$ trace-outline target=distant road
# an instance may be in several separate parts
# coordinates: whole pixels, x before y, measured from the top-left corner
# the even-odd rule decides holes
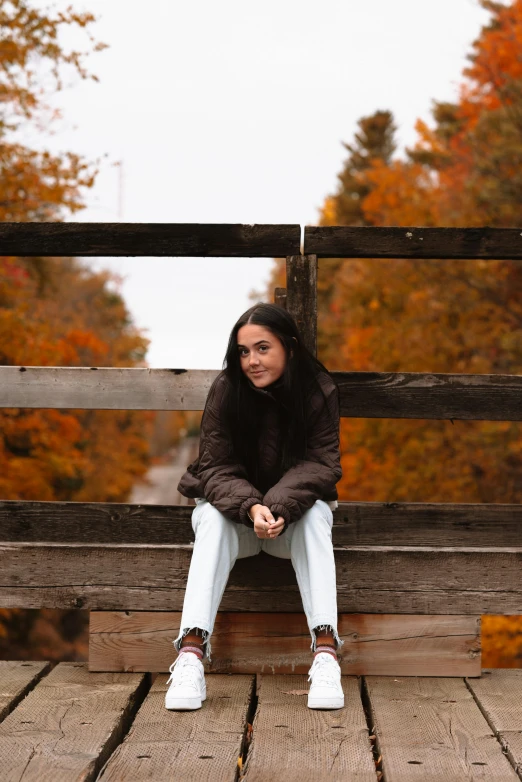
[[[186,437],[175,450],[172,461],[168,464],[152,466],[146,474],[145,478],[137,481],[133,488],[129,499],[129,503],[138,504],[181,505],[194,505],[194,501],[183,496],[177,491],[177,486],[182,475],[190,463],[197,457],[199,441],[198,437]]]

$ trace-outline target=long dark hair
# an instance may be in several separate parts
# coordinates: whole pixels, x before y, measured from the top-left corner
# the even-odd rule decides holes
[[[277,444],[280,472],[285,472],[306,454],[306,417],[307,405],[311,395],[318,389],[327,400],[318,378],[319,373],[329,373],[322,363],[306,348],[294,319],[283,307],[268,303],[258,303],[243,313],[232,328],[223,365],[223,372],[228,378],[232,389],[227,398],[224,411],[230,427],[235,452],[246,468],[252,481],[257,477],[257,446],[260,433],[259,427],[260,421],[259,411],[260,395],[252,387],[241,367],[237,341],[238,330],[247,323],[264,327],[280,340],[286,353],[286,364],[282,377],[271,386],[277,385],[277,398],[279,402],[279,418],[281,441]]]

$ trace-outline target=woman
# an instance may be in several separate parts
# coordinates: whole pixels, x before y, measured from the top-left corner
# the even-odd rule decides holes
[[[307,702],[310,708],[343,708],[344,700],[336,651],[342,642],[338,636],[335,567],[331,535],[334,508],[338,506],[336,484],[342,475],[339,450],[339,410],[338,389],[324,366],[306,349],[292,316],[284,309],[274,304],[256,304],[241,316],[231,331],[224,367],[211,386],[202,417],[199,456],[188,468],[177,487],[180,493],[197,501],[191,519],[196,538],[186,588],[179,637],[173,642],[179,656],[173,664],[165,704],[168,709],[184,710],[200,708],[206,694],[202,658],[210,658],[212,633],[216,614],[231,570],[237,558],[253,556],[261,551],[292,560],[311,636],[314,659],[309,672],[310,689]]]

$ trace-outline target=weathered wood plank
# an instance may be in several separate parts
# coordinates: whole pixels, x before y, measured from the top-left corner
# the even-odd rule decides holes
[[[360,697],[358,680],[354,677],[343,677],[342,683],[345,694],[345,706],[342,710],[326,711],[309,710],[307,706],[307,695],[309,684],[305,676],[258,676],[258,709],[253,723],[252,740],[247,757],[244,782],[272,782],[279,779],[288,782],[316,782],[320,780],[338,780],[358,782],[375,782],[376,777],[368,730]]]
[[[112,782],[150,780],[157,782],[164,780],[177,780],[183,782],[232,782],[236,777],[238,758],[241,753],[246,721],[253,690],[253,678],[249,676],[226,676],[215,675],[207,677],[207,698],[200,711],[176,712],[166,710],[164,704],[166,686],[166,676],[156,679],[125,740],[111,758],[99,779],[103,782]]]
[[[29,661],[6,661],[2,660],[0,663],[0,721],[4,719],[16,706],[21,700],[51,668],[51,664],[47,662]]]
[[[513,504],[340,502],[334,513],[333,546],[452,546],[502,548],[522,539],[522,505]],[[172,505],[138,505],[118,503],[49,502],[3,500],[0,504],[0,541],[18,543],[76,543],[161,545],[190,544],[194,539],[191,521],[193,507]]]
[[[0,253],[6,255],[41,256],[98,256],[266,257],[296,255],[300,253],[300,226],[293,224],[231,224],[129,223],[31,223],[7,222],[0,226]],[[326,227],[306,226],[304,233],[304,253],[321,257],[426,258],[461,258],[520,259],[522,255],[521,231],[517,228],[367,227],[330,226]]]
[[[88,223],[60,222],[30,223],[8,222],[0,224],[0,254],[24,256],[79,256],[98,257],[102,256],[191,257],[269,257],[300,253],[300,226],[293,224],[260,224],[256,225],[238,224],[124,223]]]
[[[210,387],[219,370],[204,370],[95,367],[0,367],[0,407],[46,408],[65,409],[139,409],[162,410],[202,410]]]
[[[0,367],[0,407],[17,408],[185,410],[202,410],[210,387],[219,370],[199,370],[97,367],[12,367]],[[330,372],[340,391],[340,413],[342,417],[473,420],[522,420],[522,375],[488,375],[428,373]]]
[[[363,372],[339,373],[331,372],[332,376],[340,390],[340,415],[346,417],[471,420],[522,420],[522,375],[492,375],[413,373],[381,373]]]
[[[472,614],[522,614],[522,548],[488,549],[450,549],[362,546],[335,550],[339,612],[344,613]],[[24,607],[88,608],[106,610],[181,610],[191,554],[190,546],[129,546],[1,544],[0,605]],[[262,554],[237,561],[231,574],[220,608],[226,611],[269,612],[300,612],[302,607],[291,562]]]
[[[478,706],[492,730],[504,749],[506,754],[513,766],[522,778],[522,669],[493,669],[484,671],[481,679],[466,682]]]
[[[496,738],[475,703],[463,680],[448,678],[401,678],[368,676],[366,681],[372,720],[377,738],[377,747],[382,756],[382,769],[386,782],[406,782],[431,779],[443,782],[467,782],[480,779],[501,782],[518,779]]]
[[[520,228],[500,228],[478,227],[474,228],[412,227],[357,227],[335,226],[324,227],[306,226],[304,232],[304,252],[315,254],[320,257],[360,258],[477,259],[497,259],[518,260],[522,259],[522,233]]]
[[[428,616],[361,614],[339,614],[338,631],[344,643],[340,652],[342,674],[416,675],[427,676],[481,676],[480,640],[480,617],[466,616]],[[212,661],[207,670],[217,673],[250,673],[307,674],[311,662],[310,637],[304,614],[221,613],[217,616],[212,639]],[[89,667],[91,671],[168,671],[173,659],[172,641],[178,636],[181,617],[180,612],[90,612]]]
[[[288,255],[286,262],[286,273],[287,285],[286,308],[296,323],[305,345],[314,356],[317,352],[317,257],[313,255]]]
[[[145,694],[147,687],[147,675],[109,673],[91,674],[84,663],[61,663],[36,686],[0,726],[0,766],[2,779],[42,782],[67,782],[92,780],[120,740]]]

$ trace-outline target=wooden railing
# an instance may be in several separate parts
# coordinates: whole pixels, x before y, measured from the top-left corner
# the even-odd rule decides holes
[[[345,640],[343,668],[346,672],[458,675],[480,675],[480,614],[522,614],[522,506],[507,504],[389,503],[341,502],[336,514],[333,535],[337,568],[340,627]],[[179,617],[191,553],[190,507],[97,503],[0,501],[0,606],[81,608],[92,609],[91,668],[150,670],[151,655],[160,670],[171,657],[171,642]],[[301,255],[299,225],[187,225],[0,223],[0,255],[287,257],[287,287],[275,296],[295,317],[309,349],[317,350],[317,257],[522,259],[522,229],[382,228],[306,227]],[[201,410],[216,370],[0,366],[0,407],[180,410]],[[522,420],[522,375],[332,372],[341,392],[341,416],[478,420]],[[224,597],[218,622],[215,670],[259,670],[259,650],[238,660],[239,649],[227,647],[218,627],[263,628],[267,612],[272,614],[272,633],[266,643],[277,671],[289,664],[274,625],[303,637],[301,603],[291,564],[262,555],[236,564]],[[307,664],[298,659],[296,672]]]

